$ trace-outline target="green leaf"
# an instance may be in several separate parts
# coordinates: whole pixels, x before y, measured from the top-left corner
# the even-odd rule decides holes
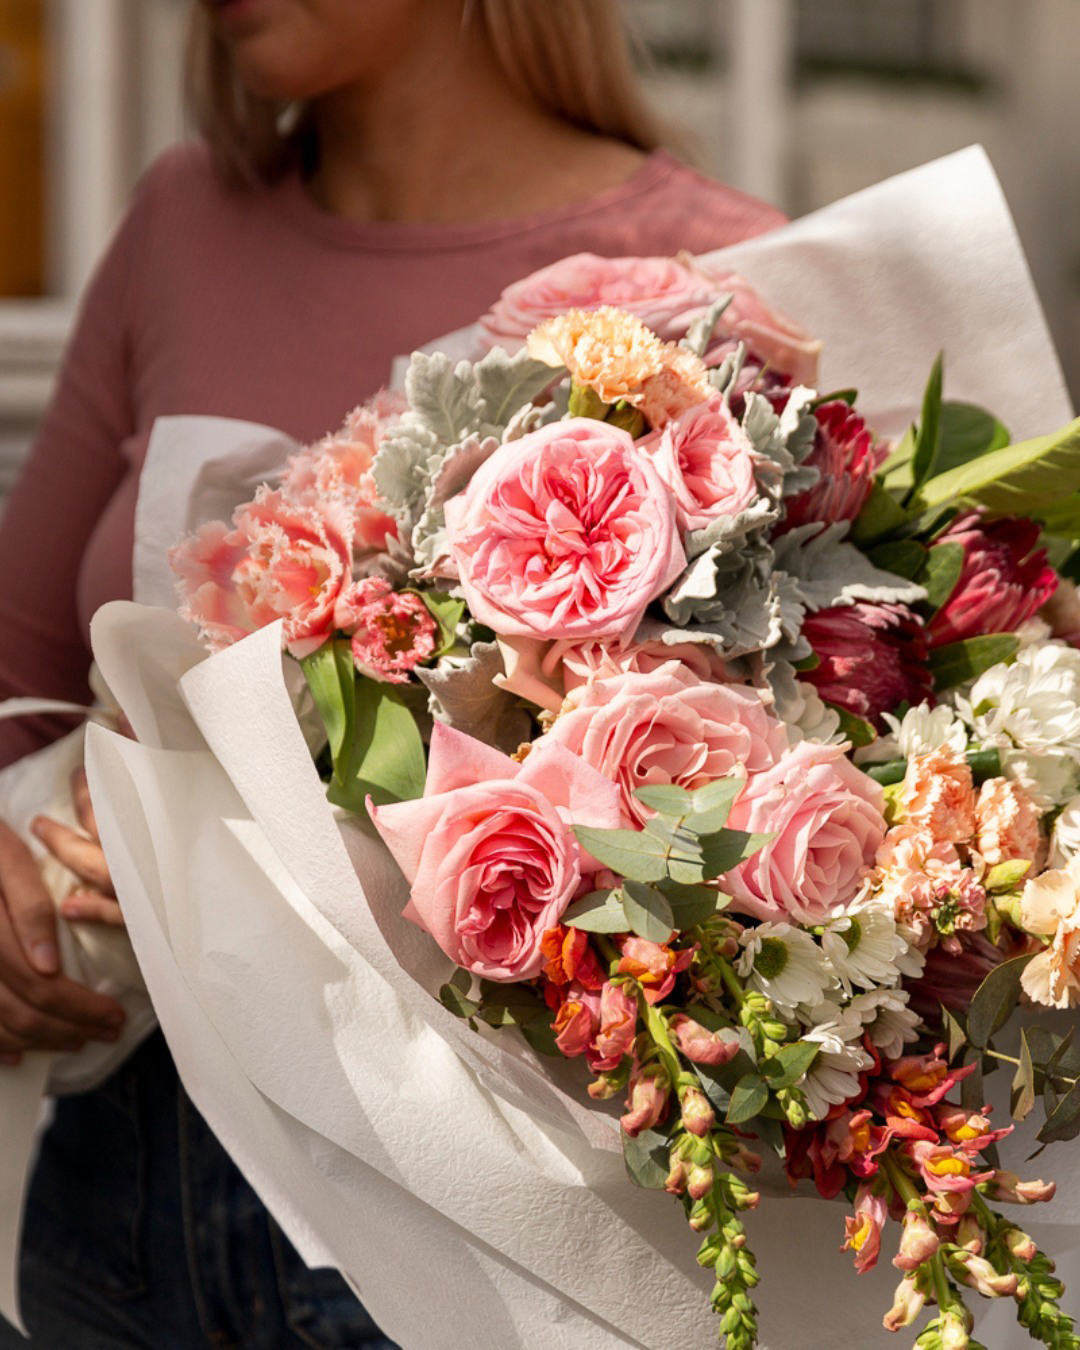
[[[457,636],[456,629],[465,612],[465,601],[443,593],[426,591],[416,591],[440,628],[440,644],[433,656],[441,655],[455,645]]]
[[[668,851],[660,840],[648,832],[625,829],[606,829],[584,826],[573,826],[574,834],[583,848],[598,862],[614,871],[617,875],[638,881],[657,882],[668,874],[667,857]]]
[[[859,547],[865,547],[885,538],[907,521],[907,513],[880,481],[876,480],[869,496],[852,526],[850,540]]]
[[[662,1190],[665,1186],[670,1165],[669,1161],[670,1143],[665,1135],[653,1129],[645,1129],[633,1138],[622,1131],[622,1139],[625,1168],[632,1183],[646,1189]]]
[[[677,885],[671,882],[666,882],[661,884],[672,912],[675,928],[681,933],[709,918],[728,903],[728,899],[716,890],[706,886]]]
[[[466,974],[466,989],[468,984],[468,973],[458,971],[451,981],[440,987],[439,994],[440,1003],[456,1016],[465,1019],[475,1016],[480,1007],[479,1001],[471,998],[461,986],[460,975]]]
[[[762,1077],[756,1073],[748,1073],[737,1082],[731,1094],[731,1100],[726,1117],[727,1124],[736,1125],[752,1119],[762,1110],[769,1100],[769,1089]]]
[[[351,655],[350,642],[346,639],[335,639],[327,642],[299,663],[327,733],[335,778],[341,783],[345,772],[352,741],[355,710],[355,690],[357,674]]]
[[[738,776],[713,781],[692,792],[675,784],[643,786],[634,790],[634,796],[645,805],[685,831],[700,835],[720,830],[726,822],[732,805],[745,784],[745,778]]]
[[[1036,1136],[1039,1141],[1045,1144],[1073,1139],[1080,1133],[1080,1083],[1076,1083],[1058,1102],[1054,1110]]]
[[[1014,514],[1041,519],[1046,507],[1080,490],[1080,422],[1079,418],[1057,432],[993,450],[970,462],[933,477],[921,485],[917,493],[919,507],[933,506],[962,498],[985,506],[996,514]]]
[[[547,1021],[539,1019],[534,1021],[519,1023],[519,1030],[529,1046],[536,1052],[549,1058],[560,1059],[564,1057],[556,1042],[555,1033],[552,1025]]]
[[[866,766],[863,771],[871,778],[883,786],[889,786],[901,782],[906,775],[907,759],[895,759],[881,764]]]
[[[477,1016],[488,1025],[495,1027],[516,1026],[530,1046],[539,1053],[554,1057],[560,1056],[552,1026],[552,1013],[542,998],[527,985],[482,980],[480,984],[481,1003]]]
[[[1060,1075],[1072,1078],[1080,1077],[1080,1047],[1074,1045],[1075,1027],[1070,1027],[1045,1064],[1045,1070],[1048,1075]]]
[[[930,548],[927,554],[925,571],[919,580],[927,592],[925,603],[933,615],[946,603],[953,593],[962,573],[965,556],[964,546],[956,542],[945,541]]]
[[[924,393],[920,421],[916,434],[912,465],[913,486],[916,491],[930,474],[940,449],[942,424],[943,354],[939,353],[935,361]]]
[[[1036,1099],[1035,1075],[1031,1052],[1026,1032],[1021,1032],[1019,1063],[1012,1084],[1011,1107],[1013,1118],[1019,1121],[1025,1119],[1034,1107]]]
[[[623,907],[632,932],[651,942],[664,943],[669,941],[676,926],[669,902],[662,892],[649,885],[628,879],[623,885]]]
[[[820,1051],[820,1045],[812,1042],[799,1041],[782,1046],[776,1054],[763,1061],[761,1071],[768,1080],[770,1089],[775,1092],[792,1087],[802,1079],[811,1066]]]
[[[670,819],[681,821],[692,809],[692,796],[691,791],[676,784],[660,784],[640,787],[634,790],[633,796],[650,809]]]
[[[923,545],[914,540],[895,540],[878,545],[869,550],[868,556],[873,564],[881,569],[910,580],[917,580],[927,558],[927,551]]]
[[[915,448],[916,428],[912,425],[905,432],[878,470],[878,480],[891,491],[907,492],[913,484],[912,461]]]
[[[948,1009],[943,1004],[939,1004],[943,1030],[946,1036],[948,1061],[950,1064],[967,1044],[968,1040],[967,1032],[960,1020]]]
[[[940,447],[931,470],[933,476],[968,463],[985,454],[1008,445],[1010,440],[1009,432],[995,416],[981,407],[964,402],[948,401],[942,404]]]
[[[981,1049],[986,1047],[992,1037],[1005,1023],[1017,1004],[1020,991],[1020,976],[1034,954],[1027,954],[1002,963],[987,975],[972,998],[968,1016],[968,1036],[972,1044]]]
[[[1000,777],[1002,773],[1000,753],[996,748],[969,750],[966,754],[965,758],[972,772],[974,784],[978,787],[989,778]]]
[[[967,1112],[980,1112],[986,1103],[986,1097],[982,1066],[981,1062],[976,1058],[974,1071],[962,1080],[961,1087],[961,1104]]]
[[[583,931],[608,934],[629,932],[629,924],[622,902],[620,890],[608,888],[591,892],[572,903],[562,916],[562,923]]]
[[[839,720],[839,729],[844,736],[851,744],[855,748],[871,744],[876,738],[876,732],[870,723],[836,704],[823,700],[827,706],[837,713]]]
[[[940,692],[968,682],[993,666],[1008,661],[1015,655],[1019,645],[1018,639],[1013,634],[992,634],[970,638],[936,648],[930,653],[930,664],[936,690]]]
[[[376,805],[417,798],[423,794],[426,775],[424,748],[413,714],[392,686],[366,678],[356,680],[355,721],[348,763],[342,778],[331,783],[327,794],[330,802],[358,814],[364,813],[366,796],[370,794]]]
[[[702,836],[700,841],[703,875],[692,880],[699,881],[715,880],[758,852],[774,837],[771,833],[748,833],[741,831],[724,829],[713,834]],[[676,876],[674,865],[672,871],[673,880],[689,879]]]

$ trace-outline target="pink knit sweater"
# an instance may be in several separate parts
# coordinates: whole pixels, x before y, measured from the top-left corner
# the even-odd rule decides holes
[[[88,623],[96,607],[110,599],[130,597],[134,511],[139,474],[153,421],[162,414],[200,413],[235,417],[277,426],[305,443],[338,426],[345,413],[388,380],[391,358],[479,318],[507,284],[563,256],[585,250],[606,255],[704,252],[775,227],[784,220],[774,209],[688,169],[664,151],[657,151],[622,185],[563,207],[518,218],[459,226],[352,222],[320,212],[296,177],[265,190],[231,191],[217,181],[203,147],[187,146],[170,151],[149,170],[86,296],[49,411],[0,526],[0,697],[29,694],[84,701],[89,664]],[[44,719],[0,723],[0,765],[59,735],[63,722]]]

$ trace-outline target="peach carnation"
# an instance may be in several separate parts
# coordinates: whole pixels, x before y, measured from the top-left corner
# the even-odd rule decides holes
[[[927,829],[936,840],[956,843],[969,840],[975,831],[975,808],[976,800],[971,770],[963,755],[946,745],[927,754],[914,757],[909,761],[903,785],[902,799],[905,816],[910,823]]]
[[[541,324],[529,334],[526,345],[530,356],[552,367],[565,366],[577,385],[591,388],[604,403],[613,404],[622,399],[634,405],[642,399],[641,387],[645,381],[665,369],[665,349],[659,339],[636,317],[608,305],[595,310],[575,309]]]
[[[1080,1006],[1080,854],[1061,869],[1049,870],[1026,884],[1021,896],[1020,911],[1024,927],[1033,933],[1049,940],[1049,945],[1029,962],[1021,977],[1022,988],[1036,1003],[1061,1009]]]
[[[707,402],[716,392],[709,382],[707,370],[701,359],[688,349],[670,343],[664,345],[661,352],[662,364],[659,371],[645,379],[635,401],[652,429],[661,429],[697,405]]]
[[[1031,798],[1018,784],[998,776],[984,782],[979,793],[976,809],[976,847],[983,860],[992,865],[1017,860],[1035,861],[1040,851],[1041,841],[1039,825],[1040,815]]]

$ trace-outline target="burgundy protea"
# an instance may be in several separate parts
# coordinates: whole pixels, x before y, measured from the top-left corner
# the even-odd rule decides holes
[[[874,474],[884,455],[884,447],[878,444],[860,416],[844,400],[833,400],[819,405],[814,411],[818,426],[813,449],[804,463],[820,470],[818,482],[787,499],[785,516],[774,532],[780,534],[800,525],[816,522],[830,523],[856,519],[871,490]]]
[[[1058,578],[1047,562],[1045,549],[1036,548],[1041,527],[1030,519],[1008,516],[987,520],[979,509],[960,514],[936,542],[961,544],[965,555],[960,579],[929,625],[930,645],[936,647],[984,634],[1012,632],[1029,620],[1054,593]]]
[[[815,685],[821,698],[884,730],[882,715],[903,703],[933,702],[933,686],[928,664],[928,647],[925,626],[918,616],[904,605],[858,602],[850,606],[827,608],[807,617],[802,630],[820,664],[799,677]]]

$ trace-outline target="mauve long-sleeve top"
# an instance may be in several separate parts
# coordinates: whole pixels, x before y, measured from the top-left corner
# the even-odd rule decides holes
[[[585,251],[609,256],[709,251],[782,224],[779,212],[656,151],[621,185],[562,207],[511,219],[463,225],[352,222],[320,211],[297,176],[261,189],[233,190],[218,181],[204,147],[189,145],[170,150],[148,171],[83,301],[48,412],[0,524],[0,698],[27,695],[85,702],[88,698],[88,621],[99,604],[131,595],[134,515],[139,474],[154,419],[167,414],[212,414],[268,423],[307,443],[338,427],[345,413],[387,382],[393,357],[476,320],[508,284],[563,256]],[[62,733],[63,720],[41,718],[0,722],[0,765],[11,761]]]

